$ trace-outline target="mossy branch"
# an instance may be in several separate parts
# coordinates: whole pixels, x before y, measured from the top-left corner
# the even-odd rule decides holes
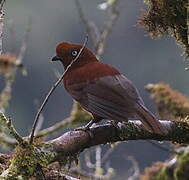
[[[165,135],[154,134],[149,132],[144,129],[140,121],[130,121],[127,123],[120,123],[116,126],[109,123],[102,125],[98,125],[90,129],[90,133],[83,131],[70,131],[57,138],[44,143],[37,143],[23,147],[19,146],[17,147],[10,163],[9,168],[0,175],[3,179],[10,179],[13,177],[17,177],[19,176],[26,179],[34,175],[38,171],[37,166],[39,165],[44,168],[48,166],[51,163],[57,161],[63,165],[69,165],[72,161],[76,160],[79,153],[90,147],[102,144],[113,143],[118,141],[139,140],[147,140],[168,141],[187,144],[189,143],[189,125],[187,121],[176,122],[166,121],[161,121],[162,125],[168,129],[169,133]],[[25,169],[23,172],[23,168]]]
[[[17,141],[20,145],[23,145],[24,144],[24,140],[23,139],[17,132],[14,127],[10,118],[6,118],[6,117],[1,111],[0,113],[0,119],[1,123],[5,125],[9,131],[9,132]]]
[[[188,97],[173,89],[167,84],[163,83],[159,83],[155,84],[149,84],[145,87],[148,92],[150,92],[151,95],[150,96],[155,102],[157,106],[159,114],[160,114],[161,118],[166,118],[172,116],[173,119],[178,118],[184,118],[188,116],[189,114],[189,99]]]
[[[90,129],[90,133],[82,131],[70,131],[64,134],[58,138],[48,142],[54,144],[56,151],[58,148],[60,153],[62,148],[65,150],[63,150],[64,154],[67,154],[78,153],[82,151],[86,148],[97,145],[116,142],[118,141],[137,140],[150,140],[165,141],[169,141],[188,144],[189,142],[189,125],[188,123],[183,121],[179,122],[164,121],[160,121],[162,125],[168,129],[169,133],[165,135],[162,135],[151,133],[145,130],[142,125],[140,121],[134,120],[136,121],[130,121],[127,123],[119,123],[116,127],[110,123],[105,124],[96,126]]]
[[[0,141],[1,147],[9,148],[13,148],[18,144],[16,140],[8,136],[4,133],[0,133]]]
[[[189,51],[188,30],[188,23],[189,19],[188,14],[188,0],[173,0],[175,1],[169,0],[145,0],[145,2],[148,6],[148,10],[144,12],[142,17],[141,17],[139,21],[139,25],[143,27],[149,34],[151,37],[155,37],[155,38],[167,35],[175,38],[176,42],[182,46],[187,57],[189,56]]]

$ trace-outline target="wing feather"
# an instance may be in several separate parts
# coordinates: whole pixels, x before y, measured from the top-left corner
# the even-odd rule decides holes
[[[152,113],[143,106],[143,102],[137,90],[129,80],[124,76],[119,74],[119,75],[106,76],[89,81],[70,85],[67,89],[76,101],[78,101],[86,110],[90,112],[94,115],[98,117],[106,119],[110,119],[118,121],[126,121],[130,118],[134,117],[138,117],[144,125],[147,130],[151,132],[159,133],[160,134],[165,132],[164,128],[161,125],[158,120],[154,117]]]
[[[140,97],[136,89],[128,79],[122,75],[116,75],[112,76],[107,76],[96,79],[92,81],[87,81],[89,82],[75,84],[69,87],[69,91],[72,95],[74,99],[80,103],[84,108],[90,112],[99,116],[106,119],[113,119],[119,121],[125,121],[130,117],[134,117],[133,113],[135,110],[135,105],[139,100],[140,102]]]
[[[89,103],[87,108],[95,114],[106,119],[113,119],[119,121],[126,121],[128,115],[125,110],[124,107],[116,105],[116,104],[106,100],[93,95],[89,93],[88,94],[88,99],[90,103]]]

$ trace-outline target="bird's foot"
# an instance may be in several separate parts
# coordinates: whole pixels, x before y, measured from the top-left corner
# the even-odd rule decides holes
[[[95,137],[94,136],[90,130],[90,125],[91,127],[94,122],[92,119],[89,123],[84,126],[76,128],[76,129],[73,130],[76,131],[83,131],[88,132],[91,138]]]
[[[116,129],[119,128],[118,123],[117,121],[111,120],[112,121],[108,121],[111,125],[115,127]]]
[[[90,127],[86,126],[80,126],[82,127],[75,128],[74,131],[90,131]]]
[[[89,131],[90,129],[90,128],[94,122],[92,119],[91,121],[84,126],[76,128],[76,129],[73,130],[78,131],[80,130],[81,131]]]

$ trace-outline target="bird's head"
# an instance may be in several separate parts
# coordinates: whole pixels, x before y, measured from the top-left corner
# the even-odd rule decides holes
[[[59,43],[56,47],[56,57],[55,55],[52,59],[52,61],[61,61],[65,69],[66,69],[69,64],[75,59],[79,52],[82,47],[82,45],[65,42],[61,42],[63,43]],[[97,61],[96,57],[88,48],[84,48],[80,55],[79,56],[77,60],[73,65],[74,66],[80,66],[87,63],[94,61]]]

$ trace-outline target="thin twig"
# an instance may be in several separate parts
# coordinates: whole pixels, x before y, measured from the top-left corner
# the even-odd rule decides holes
[[[115,143],[113,147],[111,147],[107,150],[103,156],[101,161],[103,161],[100,163],[104,164],[109,157],[114,151],[116,147],[121,143],[118,142],[116,143]]]
[[[138,179],[139,175],[140,175],[140,171],[138,163],[134,157],[132,156],[128,156],[127,158],[130,162],[131,160],[132,166],[133,167],[129,169],[128,172],[131,171],[133,171],[133,174],[131,176],[127,177],[127,180],[134,180]]]
[[[12,126],[12,122],[10,118],[6,118],[6,117],[1,111],[0,113],[0,121],[7,126],[8,129],[11,135],[17,140],[20,145],[24,145],[24,141],[22,137],[17,133],[13,125]]]
[[[36,136],[42,127],[44,121],[44,117],[42,113],[41,113],[39,117],[39,120],[37,125],[36,128],[34,135],[35,136]],[[34,103],[36,105],[36,109],[40,108],[39,107],[39,103],[38,100],[35,100]]]
[[[35,118],[32,128],[30,138],[30,144],[34,143],[33,142],[34,135],[35,131],[39,118],[40,115],[43,109],[47,103],[51,95],[54,91],[56,88],[60,83],[69,69],[72,65],[74,63],[78,60],[79,57],[86,45],[88,40],[88,35],[86,35],[85,40],[82,47],[79,52],[75,59],[70,63],[62,75],[58,80],[52,87],[45,98],[35,117]]]
[[[0,111],[4,113],[5,113],[5,110],[7,107],[11,98],[12,88],[12,84],[14,80],[14,77],[13,76],[11,77],[12,74],[7,74],[5,77],[5,86],[1,93],[0,94]]]
[[[46,136],[52,134],[65,127],[72,122],[72,118],[70,117],[67,118],[55,124],[54,125],[42,130],[37,133],[34,134],[36,134],[35,137],[37,138]]]
[[[17,140],[20,145],[23,145],[24,144],[24,140],[23,140],[22,136],[19,135],[16,131],[14,127],[10,118],[6,119],[8,120],[7,123],[7,127],[9,128],[10,132],[11,135]]]
[[[101,159],[102,155],[102,148],[99,146],[97,146],[95,152],[96,156],[95,160],[96,158],[95,167],[95,175],[102,175],[103,171],[102,173],[102,165],[101,161],[102,157]]]
[[[36,128],[34,135],[35,137],[36,135],[36,133],[37,135],[40,130],[42,126],[44,121],[44,117],[42,113],[39,117],[39,120],[37,125]]]
[[[84,157],[86,166],[91,169],[95,169],[95,163],[92,163],[91,158],[91,149],[90,149],[84,153]]]
[[[0,133],[0,141],[1,147],[4,145],[6,147],[14,148],[18,143],[17,142],[14,138],[8,136],[4,133]]]
[[[79,0],[75,0],[75,2],[78,12],[80,18],[86,30],[86,31],[90,36],[92,40],[93,45],[95,50],[95,53],[98,58],[100,58],[104,52],[105,43],[107,39],[108,36],[112,30],[113,26],[117,20],[119,16],[119,12],[117,8],[118,4],[118,0],[117,0],[108,8],[111,8],[109,12],[109,18],[107,22],[105,24],[100,34],[99,29],[96,25],[87,19],[80,4]]]
[[[1,0],[0,7],[0,11],[1,11],[6,0]]]
[[[116,1],[111,5],[109,15],[110,16],[108,21],[105,24],[103,30],[100,35],[100,37],[97,42],[95,48],[95,53],[98,58],[100,58],[104,52],[105,43],[107,39],[108,36],[112,30],[113,26],[117,20],[119,16],[119,12],[117,8],[118,4],[118,0]]]
[[[94,22],[88,20],[85,15],[83,11],[82,7],[79,1],[80,0],[75,0],[76,7],[78,12],[79,17],[86,30],[87,34],[89,34],[90,37],[92,41],[92,45],[95,46],[100,35],[98,28],[94,23]]]
[[[27,43],[29,38],[29,34],[31,30],[31,21],[29,18],[28,23],[28,25],[26,30],[25,33],[22,43],[22,45],[21,45],[17,60],[17,64],[20,65],[21,64],[27,48]]]

